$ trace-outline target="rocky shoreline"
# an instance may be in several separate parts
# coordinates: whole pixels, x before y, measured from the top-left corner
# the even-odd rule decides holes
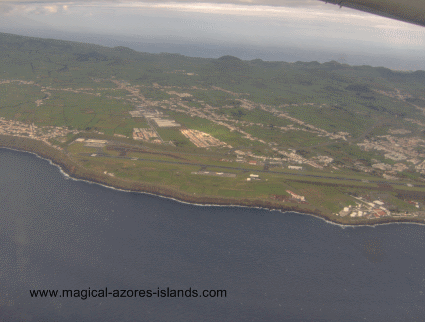
[[[176,200],[182,202],[200,205],[223,206],[234,206],[260,208],[271,210],[277,210],[283,212],[297,212],[318,217],[335,224],[346,226],[372,226],[380,224],[399,223],[408,223],[425,224],[425,220],[419,220],[415,218],[379,218],[371,220],[339,218],[323,212],[317,209],[310,209],[294,206],[285,206],[280,203],[269,200],[224,198],[191,195],[163,185],[157,185],[138,182],[98,174],[88,170],[74,162],[67,153],[59,150],[41,141],[27,138],[12,136],[0,135],[0,148],[6,148],[20,151],[33,153],[41,157],[50,161],[73,179],[82,180],[103,185],[125,191],[146,193]]]

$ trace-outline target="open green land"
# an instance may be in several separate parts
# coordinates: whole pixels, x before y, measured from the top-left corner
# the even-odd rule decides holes
[[[192,58],[174,54],[146,54],[122,47],[109,48],[94,45],[0,34],[0,145],[30,150],[31,141],[36,152],[61,161],[70,172],[77,176],[123,188],[152,192],[194,202],[205,203],[233,204],[295,210],[321,215],[331,220],[348,224],[371,223],[396,220],[425,221],[425,71],[401,72],[367,66],[351,66],[333,61],[322,64],[315,62],[266,62],[259,59],[246,61],[230,56],[213,59]]]

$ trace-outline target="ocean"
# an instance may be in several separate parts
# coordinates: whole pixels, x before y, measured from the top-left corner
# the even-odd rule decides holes
[[[425,226],[416,224],[392,224],[376,226],[343,227],[306,214],[237,207],[199,206],[147,194],[121,191],[64,176],[58,167],[32,154],[0,148],[0,234],[1,250],[0,273],[0,321],[268,321],[422,321],[425,315]],[[58,296],[35,297],[36,290],[58,290]],[[70,290],[73,296],[62,296],[62,290]],[[101,298],[102,291],[110,294]]]

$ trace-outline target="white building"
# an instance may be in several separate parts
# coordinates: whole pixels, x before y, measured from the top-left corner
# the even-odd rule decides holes
[[[300,166],[288,166],[288,169],[298,170],[302,170],[304,168]]]

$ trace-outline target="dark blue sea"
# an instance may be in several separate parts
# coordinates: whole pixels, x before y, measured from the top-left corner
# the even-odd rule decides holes
[[[425,321],[425,226],[410,224],[395,224],[372,227],[340,227],[309,215],[235,207],[198,206],[150,195],[119,191],[91,183],[69,179],[56,167],[32,154],[0,149],[0,321],[233,321]],[[95,290],[166,290],[226,290],[226,297],[118,297],[47,297],[31,297],[30,290],[72,290],[89,290]]]

